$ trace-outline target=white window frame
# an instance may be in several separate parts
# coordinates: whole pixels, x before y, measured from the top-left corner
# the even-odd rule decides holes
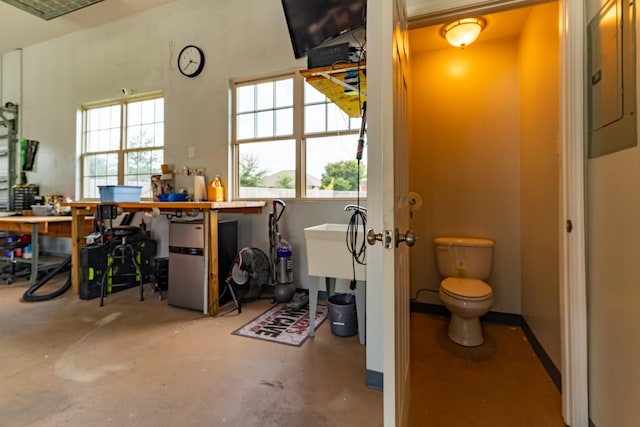
[[[86,157],[104,154],[117,154],[118,161],[117,172],[117,184],[112,185],[125,185],[125,160],[128,154],[136,152],[140,152],[161,151],[163,159],[165,154],[166,142],[164,139],[162,145],[155,145],[151,147],[144,147],[130,148],[126,146],[127,136],[127,108],[129,104],[150,100],[161,99],[164,101],[164,93],[161,91],[156,91],[143,94],[104,101],[89,103],[82,105],[80,113],[81,124],[80,149],[80,169],[79,184],[80,198],[83,200],[96,200],[100,197],[95,197],[85,194],[85,161]],[[120,125],[119,144],[118,149],[97,151],[88,151],[87,147],[88,141],[87,142],[88,123],[87,125],[88,112],[94,109],[120,105],[121,108],[120,113]],[[151,183],[151,173],[148,179],[148,191],[147,184],[143,185],[142,199],[152,200]],[[163,117],[162,123],[164,127],[166,117]]]
[[[263,142],[289,140],[295,140],[296,159],[295,170],[295,199],[315,200],[319,201],[338,200],[366,200],[366,193],[359,192],[358,196],[348,197],[311,197],[306,194],[306,146],[307,138],[349,136],[357,140],[360,131],[360,127],[347,130],[304,133],[305,119],[304,115],[305,107],[304,91],[305,87],[305,79],[299,69],[283,72],[242,79],[232,79],[231,84],[230,97],[231,95],[230,115],[232,162],[231,192],[234,199],[247,200],[252,198],[240,197],[240,158],[239,147],[244,144]],[[236,87],[246,85],[254,85],[264,82],[274,82],[278,80],[293,78],[293,131],[291,135],[280,135],[272,137],[257,137],[239,140],[237,136],[236,101]],[[353,159],[355,160],[355,150]]]

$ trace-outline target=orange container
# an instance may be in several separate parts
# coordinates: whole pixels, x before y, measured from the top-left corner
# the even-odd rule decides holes
[[[214,179],[210,182],[207,188],[207,195],[208,201],[220,202],[224,201],[224,189],[222,186],[219,175],[216,175]]]

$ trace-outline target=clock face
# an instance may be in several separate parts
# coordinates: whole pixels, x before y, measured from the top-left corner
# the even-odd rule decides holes
[[[188,45],[182,49],[178,57],[178,68],[182,74],[188,77],[194,77],[200,74],[204,67],[205,59],[203,51],[199,48],[192,45]]]

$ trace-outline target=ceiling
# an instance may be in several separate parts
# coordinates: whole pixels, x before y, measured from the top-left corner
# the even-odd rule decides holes
[[[4,2],[0,2],[0,54],[23,48],[84,29],[108,23],[156,7],[180,0],[104,0],[71,13],[47,21],[23,11]]]
[[[4,2],[0,2],[0,54],[36,44],[80,30],[106,24],[149,9],[175,2],[181,0],[104,0],[71,13],[47,21],[25,12]],[[506,37],[514,37],[519,34],[529,12],[530,8],[521,8],[514,10],[485,15],[488,23],[477,42]],[[449,46],[439,34],[440,25],[413,29],[410,38],[412,52],[445,48]]]
[[[517,37],[520,33],[532,7],[527,7],[507,11],[485,15],[481,15],[487,20],[487,25],[480,35],[475,43],[479,43],[500,38]],[[410,47],[412,53],[431,50],[447,48],[452,48],[440,34],[440,30],[444,23],[421,28],[416,28],[411,30],[409,39]]]

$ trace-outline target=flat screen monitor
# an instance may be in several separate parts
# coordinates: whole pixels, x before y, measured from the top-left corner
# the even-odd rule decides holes
[[[309,50],[319,46],[324,43],[349,32],[364,26],[366,22],[366,0],[282,0],[282,3],[295,57],[299,58],[307,54]]]

